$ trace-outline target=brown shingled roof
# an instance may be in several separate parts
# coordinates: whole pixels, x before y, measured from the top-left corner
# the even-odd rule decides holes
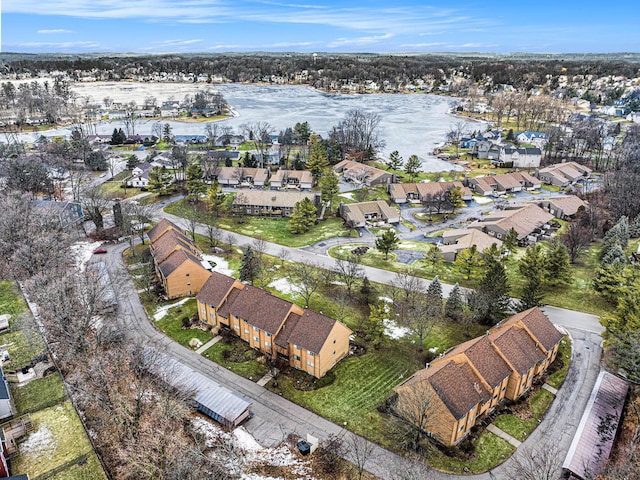
[[[476,375],[467,363],[458,364],[454,361],[450,361],[427,378],[438,395],[457,421],[462,418],[474,407],[478,404],[487,402],[491,398],[491,394],[483,385],[480,378]]]
[[[153,227],[147,234],[148,237],[151,242],[155,242],[168,228],[172,228],[178,230],[176,231],[182,232],[182,230],[175,224],[169,220],[163,218],[160,222]]]
[[[486,335],[471,340],[460,345],[451,350],[447,355],[464,354],[485,380],[492,388],[496,387],[506,378],[511,374],[511,369],[501,356],[497,352]]]
[[[283,348],[288,348],[289,340],[301,318],[301,316],[295,313],[291,312],[285,321],[285,322],[280,331],[274,340],[277,345]]]
[[[525,330],[516,328],[512,327],[489,334],[489,339],[493,342],[506,359],[519,374],[523,375],[534,366],[545,359],[545,355]]]
[[[200,291],[196,296],[197,300],[209,305],[213,305],[214,308],[218,308],[224,299],[229,293],[236,281],[234,278],[224,275],[214,271],[204,284]]]
[[[297,323],[293,328],[291,333],[288,338],[288,342],[297,345],[314,353],[318,354],[328,338],[330,333],[337,321],[320,313],[312,310],[306,310]],[[288,324],[286,328],[290,328]]]
[[[548,352],[562,339],[562,335],[549,320],[543,312],[539,308],[535,307],[519,313],[506,320],[501,326],[522,324],[530,331],[537,341],[541,343]]]
[[[192,243],[190,239],[180,232],[174,230],[170,230],[160,237],[154,242],[151,243],[151,252],[157,264],[162,263],[176,247],[180,247],[192,253],[200,253],[202,252],[199,247]]]
[[[158,267],[158,268],[165,278],[167,277],[186,261],[191,261],[195,263],[199,266],[204,269],[201,264],[200,260],[192,254],[183,250],[178,250],[171,253]]]
[[[231,313],[236,316],[245,320],[249,325],[254,326],[269,333],[274,334],[278,331],[280,327],[291,310],[292,304],[285,300],[279,298],[259,288],[248,285],[241,290],[228,308]]]

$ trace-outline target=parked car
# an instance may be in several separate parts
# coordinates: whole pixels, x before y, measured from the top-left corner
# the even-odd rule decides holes
[[[93,250],[93,254],[106,254],[107,252],[107,250],[101,247],[100,247]]]

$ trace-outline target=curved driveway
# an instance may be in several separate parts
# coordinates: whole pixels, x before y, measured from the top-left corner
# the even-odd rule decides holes
[[[323,440],[330,434],[342,435],[346,433],[343,427],[335,424],[225,369],[171,340],[153,326],[145,312],[129,274],[122,260],[122,252],[128,247],[125,243],[110,248],[106,260],[119,302],[119,321],[123,329],[132,337],[146,343],[152,343],[168,354],[227,387],[251,402],[253,416],[246,424],[246,428],[263,446],[277,445],[290,432],[304,437],[309,433]],[[556,449],[563,460],[574,435],[599,371],[601,351],[600,345],[602,328],[596,316],[547,306],[546,312],[554,323],[564,326],[573,339],[573,360],[566,379],[556,398],[540,425],[522,446],[532,445]],[[390,479],[397,470],[410,468],[409,461],[375,445],[373,454],[366,465],[367,470],[384,479]],[[291,261],[312,261],[326,268],[333,268],[334,260],[329,257],[306,251],[268,243],[266,253],[279,257],[285,251]],[[463,477],[476,480],[511,479],[506,472],[508,460],[490,473]],[[365,272],[370,280],[388,284],[393,280],[393,273],[365,266]],[[420,478],[438,480],[451,480],[458,476],[425,469]],[[251,245],[255,239],[235,233],[237,246]],[[170,219],[179,225],[184,224],[184,220],[159,210],[158,216]],[[442,285],[445,292],[450,291],[451,285]],[[200,226],[197,232],[205,234],[204,226]],[[521,446],[513,455],[522,454]]]

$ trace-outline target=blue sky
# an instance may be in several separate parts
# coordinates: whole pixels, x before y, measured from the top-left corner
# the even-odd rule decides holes
[[[477,2],[396,0],[379,1],[301,0],[61,0],[1,0],[1,48],[3,52],[56,52],[73,53],[96,52],[120,52],[155,53],[272,51],[409,53],[414,52],[490,52],[501,53],[640,52],[640,42],[637,24],[638,0],[589,1],[563,0],[526,2],[498,0]]]

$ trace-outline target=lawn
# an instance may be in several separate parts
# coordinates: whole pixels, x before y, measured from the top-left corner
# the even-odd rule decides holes
[[[11,384],[11,393],[18,413],[21,414],[31,413],[58,404],[66,399],[66,395],[61,378],[57,372],[46,377],[33,380],[22,386],[16,386],[16,384]]]
[[[256,381],[263,377],[270,370],[265,364],[261,363],[256,360],[256,352],[240,339],[234,339],[230,344],[223,341],[218,342],[203,353],[205,357],[243,377]],[[233,359],[226,360],[224,351],[228,351],[235,350],[238,359],[242,358],[243,361],[233,361]]]
[[[538,425],[554,398],[554,395],[544,389],[540,388],[539,390],[530,396],[527,400],[532,416],[526,419],[522,419],[515,415],[511,414],[502,414],[497,416],[494,421],[494,425],[515,438],[520,441],[524,441],[528,436]]]
[[[393,347],[383,348],[379,350],[370,349],[365,355],[343,359],[334,369],[335,379],[333,383],[313,391],[301,391],[294,388],[290,377],[281,375],[278,380],[278,388],[273,388],[270,383],[268,387],[277,393],[281,393],[287,398],[339,424],[346,424],[348,429],[384,445],[390,441],[382,430],[383,424],[381,415],[376,408],[382,404],[392,392],[393,387],[412,374],[422,366],[413,346],[397,343]]]
[[[469,460],[464,460],[448,456],[434,448],[427,456],[427,462],[430,466],[439,470],[456,473],[480,473],[485,472],[490,469],[503,462],[515,451],[515,447],[488,431],[483,431],[475,442],[475,454],[473,459]]]
[[[186,347],[190,348],[188,343],[194,338],[198,338],[203,344],[213,338],[210,332],[197,328],[183,328],[182,323],[183,318],[191,318],[197,315],[197,303],[194,297],[182,304],[168,309],[167,314],[161,319],[155,322],[156,326],[169,337]]]
[[[78,415],[70,402],[66,401],[60,405],[51,407],[31,414],[31,419],[36,430],[28,435],[19,446],[20,454],[10,462],[13,475],[28,473],[31,478],[35,478],[59,467],[75,464],[85,456],[95,456]],[[87,478],[97,479],[105,478],[98,462],[86,462],[83,469],[71,467],[67,475],[58,478],[78,479]],[[74,469],[77,474],[72,475]]]
[[[559,389],[564,381],[571,362],[571,353],[572,351],[570,339],[566,334],[560,344],[556,359],[556,361],[562,359],[562,366],[548,377],[546,383],[554,388]]]
[[[28,364],[33,357],[43,352],[46,346],[39,333],[36,325],[16,285],[9,281],[0,281],[0,313],[7,313],[12,315],[10,322],[11,330],[0,335],[0,345],[5,345],[11,359],[3,364],[6,371],[19,369]]]

